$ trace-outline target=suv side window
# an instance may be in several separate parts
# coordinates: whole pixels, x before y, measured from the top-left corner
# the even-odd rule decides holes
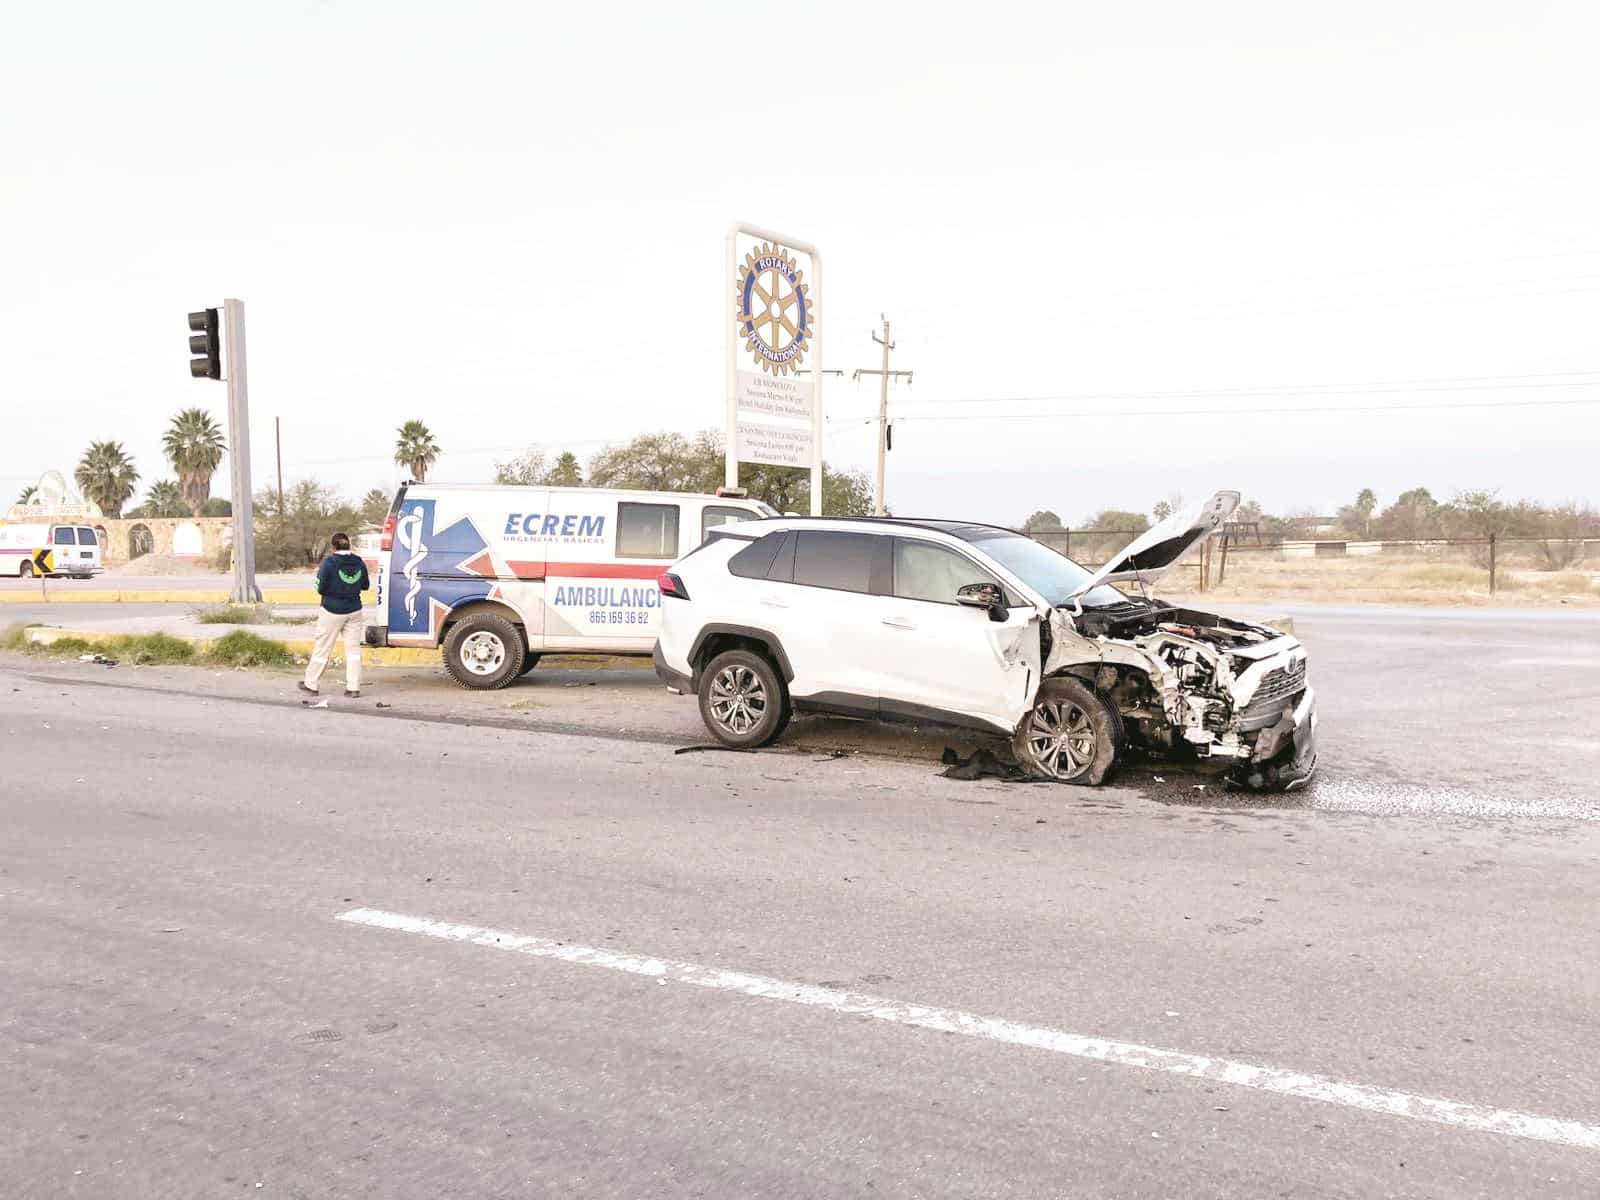
[[[1000,583],[994,577],[961,555],[945,547],[928,542],[901,538],[895,538],[893,595],[904,599],[955,605],[957,590],[962,586],[974,583]]]
[[[786,535],[781,531],[766,535],[740,550],[729,559],[728,568],[732,575],[743,578],[766,579]]]
[[[724,525],[755,519],[758,515],[746,509],[728,506],[708,505],[702,511],[702,542],[707,537],[712,529]]]
[[[77,545],[77,538],[75,529],[71,527],[56,527],[53,532],[52,545]]]
[[[674,559],[678,556],[679,507],[674,504],[658,504],[619,502],[618,510],[617,555],[624,557],[640,557]]]
[[[874,563],[884,539],[869,534],[800,530],[795,535],[793,582],[800,585],[871,594],[873,590]]]

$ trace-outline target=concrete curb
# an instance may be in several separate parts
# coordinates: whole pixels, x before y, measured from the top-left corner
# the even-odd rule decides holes
[[[227,603],[230,597],[228,591],[216,589],[59,590],[70,588],[69,584],[59,584],[48,594],[47,603],[187,603],[210,605]],[[263,591],[263,603],[273,604],[317,606],[321,597],[312,589],[302,589],[268,589]],[[38,604],[42,598],[31,589],[0,591],[0,604]],[[376,594],[369,591],[362,594],[364,605],[371,607]]]

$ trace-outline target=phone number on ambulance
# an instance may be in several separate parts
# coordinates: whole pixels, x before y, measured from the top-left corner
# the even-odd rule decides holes
[[[642,625],[650,623],[650,615],[648,611],[632,610],[591,610],[588,614],[588,619],[591,624],[622,625]]]

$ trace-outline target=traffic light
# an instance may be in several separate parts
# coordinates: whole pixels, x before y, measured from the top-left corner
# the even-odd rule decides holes
[[[213,307],[201,311],[188,313],[188,325],[190,330],[189,347],[192,357],[190,363],[191,376],[199,378],[221,379],[221,348],[220,344],[218,310]]]

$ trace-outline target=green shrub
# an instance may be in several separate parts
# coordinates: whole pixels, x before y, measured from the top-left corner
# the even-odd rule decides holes
[[[162,633],[145,635],[132,635],[119,638],[100,650],[108,656],[129,662],[135,665],[165,665],[191,662],[195,656],[194,646],[188,641]]]
[[[207,661],[223,665],[248,667],[261,666],[294,666],[294,657],[283,644],[243,630],[235,630],[212,642],[203,655]]]
[[[202,624],[231,624],[242,625],[266,623],[270,619],[264,610],[253,605],[224,604],[219,606],[202,610],[197,613],[197,621]]]
[[[63,637],[47,644],[34,643],[28,648],[34,652],[41,653],[54,657],[76,656],[88,653],[107,653],[108,647],[77,637]]]

